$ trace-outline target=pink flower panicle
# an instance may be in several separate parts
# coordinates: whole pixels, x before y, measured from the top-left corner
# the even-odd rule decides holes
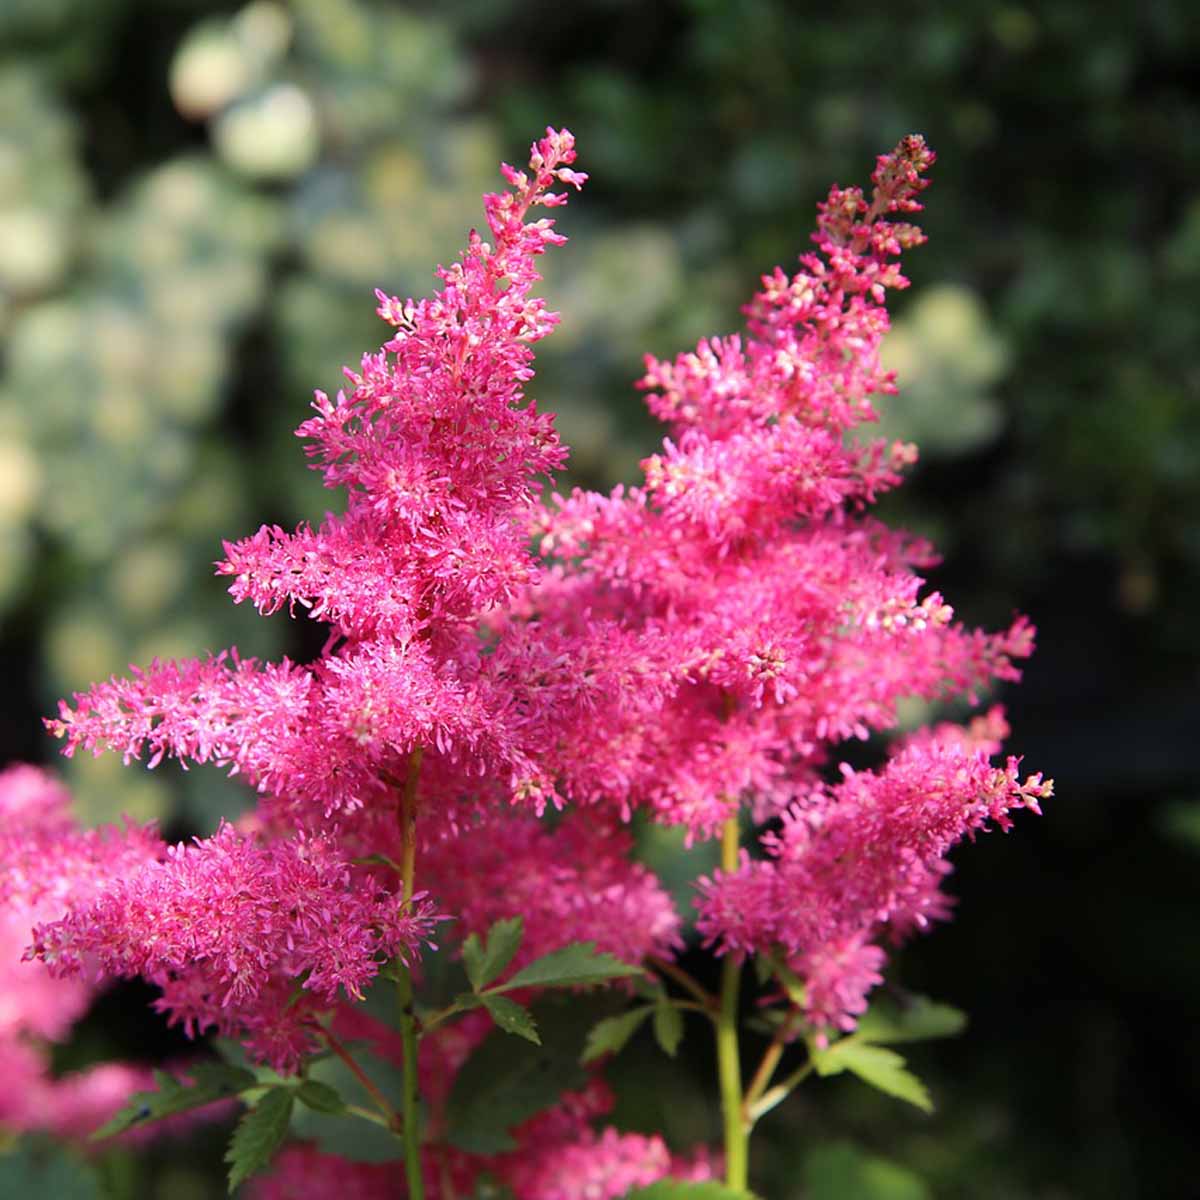
[[[43,1132],[68,1140],[83,1140],[116,1113],[134,1091],[152,1086],[151,1072],[146,1069],[120,1063],[100,1063],[81,1071],[58,1077],[52,1076],[48,1054],[30,1042],[0,1037],[0,1070],[6,1084],[0,1092],[0,1130],[7,1134]]]
[[[826,201],[818,206],[818,230],[812,237],[819,251],[801,256],[801,270],[790,277],[779,268],[762,278],[762,289],[746,307],[747,335],[702,340],[694,353],[682,354],[669,364],[647,356],[643,386],[651,411],[680,435],[693,428],[718,441],[770,426],[790,431],[780,436],[795,438],[789,418],[814,429],[842,430],[876,418],[870,396],[894,390],[894,380],[878,364],[878,345],[888,326],[885,291],[909,286],[893,259],[926,240],[916,225],[884,219],[894,214],[920,211],[918,196],[929,183],[922,177],[936,159],[919,135],[903,139],[892,154],[879,157],[872,179],[876,189],[870,205],[859,188],[832,188]]]
[[[841,783],[816,789],[784,814],[781,831],[763,836],[766,861],[744,859],[735,873],[718,872],[701,882],[700,930],[724,952],[756,954],[782,949],[790,965],[808,984],[808,1016],[817,1026],[851,1029],[865,1006],[866,993],[878,982],[886,954],[875,943],[882,935],[896,941],[948,915],[949,903],[940,886],[949,868],[944,856],[960,840],[993,826],[1008,830],[1013,809],[1026,808],[1038,813],[1040,801],[1052,795],[1052,785],[1039,775],[1019,778],[1019,760],[1010,756],[1002,767],[990,764],[994,735],[1004,728],[1002,712],[994,709],[985,719],[965,730],[947,726],[909,741],[878,771],[854,771],[843,764]]]
[[[34,928],[33,952],[58,974],[72,974],[89,964],[108,977],[142,977],[164,989],[160,1006],[191,1033],[211,1027],[242,1037],[282,1069],[294,1068],[298,1052],[309,1044],[313,1010],[334,1005],[340,990],[357,999],[385,958],[411,959],[432,934],[431,904],[419,898],[408,906],[342,857],[332,837],[296,837],[261,844],[224,824],[212,838],[167,848],[164,857],[115,880],[94,900],[73,905],[62,917]],[[301,1003],[288,1003],[293,981],[302,981]]]
[[[561,793],[575,801],[612,805],[624,816],[638,806],[698,837],[712,837],[745,797],[761,817],[784,810],[818,778],[831,744],[894,727],[899,699],[971,696],[992,681],[1018,678],[1015,662],[1032,650],[1032,628],[1021,618],[999,635],[966,629],[916,572],[937,562],[929,546],[869,519],[864,510],[916,457],[907,444],[859,443],[848,431],[875,416],[870,399],[894,387],[878,363],[878,345],[887,328],[886,291],[906,285],[894,260],[923,239],[916,227],[890,219],[915,211],[932,156],[920,138],[909,138],[877,163],[871,204],[857,189],[834,189],[819,210],[816,252],[803,256],[797,275],[770,275],[748,307],[746,335],[707,341],[668,364],[650,358],[643,383],[651,409],[672,427],[662,452],[645,460],[646,485],[605,496],[577,491],[542,508],[534,525],[549,568],[515,611],[537,634],[520,640],[507,628],[491,665],[517,682],[532,680],[554,703],[526,700],[525,744]]]
[[[314,416],[298,430],[328,486],[348,489],[347,511],[313,530],[304,525],[294,536],[272,526],[241,542],[228,544],[218,572],[232,577],[231,594],[268,612],[297,602],[353,639],[381,631],[400,638],[449,620],[461,620],[503,601],[533,577],[522,517],[535,492],[534,479],[562,468],[566,454],[553,429],[553,417],[524,402],[523,387],[533,375],[531,344],[551,331],[559,318],[529,291],[539,280],[537,256],[565,241],[549,218],[527,220],[532,208],[564,205],[567,195],[551,191],[556,182],[580,188],[587,176],[569,169],[576,155],[570,132],[551,130],[532,147],[529,173],[502,167],[512,190],[484,197],[491,244],[474,232],[459,262],[438,271],[443,287],[431,299],[402,301],[379,292],[379,314],[396,328],[392,338],[379,353],[365,356],[359,370],[345,373],[353,389],[332,399],[318,391]]]
[[[529,1200],[619,1200],[633,1189],[644,1187],[666,1178],[701,1180],[715,1178],[704,1157],[694,1160],[673,1157],[661,1137],[621,1132],[609,1126],[599,1134],[588,1133],[569,1143],[535,1147],[510,1168],[506,1175],[515,1194]]]
[[[818,209],[814,249],[763,278],[738,335],[708,338],[670,362],[647,358],[640,387],[668,433],[637,487],[539,500],[540,484],[566,461],[551,418],[526,397],[536,343],[558,320],[533,293],[540,254],[565,240],[535,208],[557,208],[582,182],[570,133],[546,130],[524,170],[501,166],[508,190],[484,197],[486,224],[425,300],[376,295],[391,339],[362,360],[333,399],[320,391],[299,434],[328,488],[345,490],[345,510],[292,532],[270,525],[224,548],[231,595],[265,613],[305,613],[330,627],[324,652],[310,664],[261,664],[230,651],[200,661],[162,662],[78,694],[48,725],[66,748],[224,765],[258,790],[258,808],[240,832],[227,825],[194,845],[165,848],[152,831],[81,835],[65,820],[62,797],[25,775],[0,790],[0,806],[29,825],[15,840],[0,832],[0,903],[13,896],[35,929],[33,952],[59,974],[141,975],[162,987],[161,1008],[191,1033],[214,1026],[281,1071],[298,1068],[326,1016],[395,1058],[396,1038],[353,1005],[386,958],[414,959],[444,912],[457,938],[519,913],[526,926],[516,965],[578,940],[633,962],[677,949],[681,921],[660,881],[632,860],[626,823],[637,810],[696,839],[713,838],[744,805],[770,826],[760,856],[699,882],[700,931],[719,953],[780,955],[804,983],[804,1014],[819,1037],[854,1026],[895,942],[949,915],[946,854],[960,841],[1038,807],[1052,786],[1011,758],[993,764],[1008,729],[998,707],[964,727],[938,725],[897,740],[883,767],[826,778],[840,743],[895,729],[901,699],[969,699],[1018,676],[1035,634],[1022,616],[997,633],[966,628],[921,575],[939,561],[927,542],[885,527],[868,509],[917,460],[914,446],[862,436],[896,382],[879,361],[888,292],[908,286],[898,259],[925,239],[912,222],[934,156],[917,136],[877,160],[872,194],[835,186]],[[482,1161],[439,1146],[424,1149],[430,1196],[471,1192],[482,1169],[527,1200],[603,1200],[663,1177],[707,1178],[712,1159],[675,1160],[660,1139],[596,1128],[607,1093],[599,1077],[517,1131],[518,1150]],[[341,1192],[348,1200],[400,1194],[398,1177],[294,1147],[256,1188],[260,1200]],[[457,1070],[491,1027],[480,1009],[425,1039],[417,1065],[434,1129]],[[375,854],[404,858],[398,813],[408,771],[418,763],[416,855],[422,893],[406,904],[394,871],[360,865]]]
[[[498,919],[520,915],[525,923],[517,966],[573,942],[588,941],[625,962],[639,962],[650,954],[671,955],[679,945],[680,918],[668,893],[649,869],[630,860],[632,841],[627,829],[601,825],[580,813],[569,813],[553,828],[520,810],[500,810],[484,823],[462,830],[460,835],[423,848],[421,877],[456,919],[455,934],[484,933]]]
[[[231,653],[196,662],[162,663],[80,693],[47,725],[68,747],[119,751],[129,760],[147,752],[152,766],[165,756],[229,765],[302,826],[320,828],[326,816],[395,802],[388,778],[403,777],[408,754],[424,747],[472,778],[500,770],[518,791],[538,774],[507,726],[508,689],[494,685],[475,627],[478,617],[537,579],[527,533],[538,478],[560,468],[565,457],[549,415],[538,412],[522,391],[532,375],[532,347],[558,320],[530,291],[538,280],[537,257],[564,240],[548,218],[529,219],[533,210],[566,202],[556,184],[580,187],[586,177],[570,168],[576,154],[571,134],[550,130],[532,149],[528,173],[504,167],[511,190],[484,198],[490,242],[473,233],[460,261],[438,272],[442,287],[430,300],[403,301],[380,294],[379,312],[395,327],[391,341],[347,375],[351,387],[332,400],[318,392],[315,415],[299,430],[328,485],[347,489],[346,511],[293,534],[266,525],[244,541],[229,544],[218,572],[231,576],[234,600],[250,599],[264,613],[297,606],[333,627],[326,653],[311,666],[259,664]]]
[[[153,830],[128,827],[122,832],[79,831],[70,812],[70,795],[60,782],[38,767],[16,764],[0,771],[0,1072],[6,1083],[0,1094],[0,1133],[49,1132],[66,1139],[82,1139],[109,1118],[135,1089],[149,1085],[149,1072],[119,1063],[104,1063],[58,1078],[51,1071],[49,1044],[64,1041],[95,995],[95,983],[84,978],[56,979],[44,963],[26,960],[33,925],[59,916],[74,899],[86,900],[157,854],[161,843]]]

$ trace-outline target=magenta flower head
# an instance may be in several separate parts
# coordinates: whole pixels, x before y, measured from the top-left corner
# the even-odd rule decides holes
[[[772,271],[744,309],[745,328],[665,361],[647,357],[639,386],[667,433],[636,487],[542,496],[566,458],[550,417],[526,396],[536,343],[558,320],[533,293],[540,254],[564,241],[546,215],[583,183],[570,133],[548,129],[523,170],[502,166],[507,190],[484,197],[485,223],[427,300],[376,295],[389,335],[299,429],[312,465],[345,503],[316,526],[268,527],[228,544],[218,568],[235,601],[322,622],[328,638],[314,662],[257,663],[232,650],[185,662],[159,662],[76,695],[48,724],[66,748],[222,765],[255,788],[256,811],[190,844],[165,847],[151,830],[80,834],[61,818],[61,799],[39,779],[15,778],[0,799],[30,827],[0,852],[40,970],[71,978],[144,977],[161,988],[159,1007],[191,1034],[214,1028],[295,1081],[243,1084],[251,1133],[231,1148],[234,1184],[245,1176],[238,1146],[284,1137],[293,1103],[349,1115],[307,1076],[317,1051],[336,1057],[375,1106],[365,1117],[403,1138],[406,1196],[470,1194],[484,1178],[528,1200],[612,1200],[660,1180],[724,1179],[746,1195],[748,1128],[808,1073],[850,1071],[920,1104],[926,1095],[895,1053],[865,1046],[861,1021],[894,944],[948,916],[947,856],[956,844],[1041,805],[1052,785],[1001,754],[1003,710],[895,737],[901,700],[977,702],[994,683],[1017,680],[1035,634],[1023,616],[996,633],[967,628],[921,575],[938,561],[929,544],[873,518],[870,507],[916,462],[916,447],[867,435],[895,381],[879,362],[889,292],[908,286],[898,259],[925,239],[913,223],[934,155],[916,135],[876,161],[872,194],[836,186],[818,208],[815,244],[792,273]],[[677,1050],[686,1013],[715,1026],[726,1152],[675,1155],[661,1138],[596,1127],[612,1103],[598,1065],[648,1021],[667,1053]],[[562,1092],[538,1106],[521,1090],[512,1122],[483,1132],[455,1126],[461,1088],[510,1034],[543,1045],[533,1008],[546,991],[616,982],[621,1005],[564,1057]],[[684,922],[664,884],[633,856],[632,818],[721,843],[721,865],[696,885],[699,935],[722,959],[719,997],[681,968]],[[295,1144],[258,1186],[257,1196],[398,1195],[398,1175]],[[758,963],[771,1046],[747,1084],[738,1061],[739,968],[747,957]],[[467,980],[449,1002],[420,1002],[421,961],[436,934]],[[340,1033],[402,1069],[398,1105],[361,1068]],[[391,1024],[358,1002],[380,976],[398,989]],[[845,743],[881,737],[878,767],[856,770],[840,761]],[[792,1042],[806,1046],[808,1064],[770,1085]],[[471,1110],[485,1127],[501,1104]]]
[[[532,376],[532,344],[552,330],[558,318],[531,294],[541,253],[565,240],[536,210],[566,203],[555,185],[582,186],[571,134],[552,130],[533,147],[528,173],[504,167],[510,190],[484,198],[490,241],[473,232],[460,261],[438,272],[442,287],[431,299],[413,301],[379,295],[379,314],[394,327],[391,339],[346,376],[350,386],[332,399],[318,392],[313,416],[298,431],[328,486],[346,492],[345,512],[291,533],[269,526],[227,547],[217,572],[230,577],[234,600],[250,600],[263,612],[305,612],[331,627],[326,654],[309,666],[260,664],[232,652],[196,662],[162,663],[82,693],[49,724],[67,748],[111,749],[155,764],[165,756],[228,765],[303,823],[389,801],[389,775],[403,775],[409,753],[421,747],[473,774],[501,769],[519,779],[536,775],[509,728],[510,697],[489,672],[476,630],[481,616],[528,586],[538,575],[527,532],[539,478],[562,467],[566,454],[547,415],[525,400],[524,387]]]

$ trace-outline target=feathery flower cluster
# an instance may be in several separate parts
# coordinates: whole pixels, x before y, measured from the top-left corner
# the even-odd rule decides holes
[[[636,487],[540,499],[541,485],[566,459],[550,418],[525,397],[536,342],[558,321],[532,293],[540,254],[565,240],[533,209],[567,202],[555,185],[581,186],[571,134],[552,130],[532,147],[529,172],[502,167],[509,190],[484,198],[490,242],[476,233],[427,301],[376,295],[392,334],[298,430],[327,486],[346,492],[345,511],[291,532],[272,526],[226,546],[219,568],[235,601],[323,621],[329,637],[315,662],[262,664],[229,651],[191,662],[160,662],[77,695],[49,725],[67,747],[226,766],[258,791],[258,809],[244,828],[168,850],[148,831],[79,835],[53,819],[7,854],[30,919],[36,955],[58,971],[144,976],[162,987],[161,1007],[191,1032],[212,1027],[239,1037],[255,1058],[294,1071],[320,1028],[358,1028],[385,1058],[399,1055],[398,1039],[351,1005],[387,958],[413,964],[440,915],[454,943],[513,914],[525,918],[518,965],[582,939],[630,962],[669,957],[680,943],[680,919],[659,880],[633,861],[626,823],[635,812],[708,840],[749,810],[766,853],[699,883],[700,930],[720,954],[769,955],[800,977],[809,1031],[851,1030],[885,964],[884,947],[946,915],[946,854],[959,841],[1045,799],[1050,783],[991,762],[1007,730],[998,709],[964,729],[942,725],[897,741],[884,767],[825,779],[840,743],[896,728],[898,700],[967,697],[1019,676],[1034,630],[1021,616],[997,634],[965,628],[919,574],[938,562],[930,545],[872,519],[867,509],[917,458],[914,446],[859,436],[895,383],[879,362],[888,291],[908,286],[897,259],[924,238],[912,223],[934,154],[914,135],[877,160],[872,197],[836,186],[819,209],[815,246],[792,276],[776,268],[747,306],[744,334],[707,339],[670,362],[647,357],[640,386],[669,433]],[[675,1160],[661,1140],[594,1128],[602,1085],[597,1080],[517,1131],[518,1151],[488,1159],[426,1145],[428,1195],[441,1195],[441,1179],[465,1191],[484,1168],[524,1200],[604,1200],[664,1176],[707,1178],[709,1159]],[[393,1175],[293,1147],[257,1187],[258,1198],[403,1195]],[[455,1074],[492,1025],[479,1007],[452,1027],[437,1026],[417,1057],[434,1133]]]
[[[65,705],[51,728],[74,748],[113,748],[134,759],[149,749],[152,764],[164,756],[229,764],[305,822],[317,825],[331,813],[389,801],[388,775],[403,775],[407,754],[423,746],[477,774],[487,766],[523,777],[531,772],[504,719],[509,697],[484,680],[484,657],[475,630],[478,617],[536,578],[526,527],[537,477],[560,467],[565,457],[549,416],[524,402],[522,388],[532,375],[532,343],[549,333],[558,319],[529,291],[538,280],[536,257],[564,240],[548,218],[526,221],[531,209],[566,203],[554,184],[581,185],[570,134],[550,132],[533,149],[530,174],[504,168],[512,190],[484,198],[492,244],[474,233],[460,262],[438,271],[443,287],[431,300],[403,301],[380,295],[379,313],[395,327],[392,339],[347,376],[352,389],[332,399],[318,392],[314,416],[298,430],[329,487],[347,489],[346,513],[290,534],[272,526],[227,547],[218,572],[231,577],[234,600],[251,600],[263,613],[299,608],[331,626],[331,649],[313,667],[263,666],[232,654],[194,663],[158,663],[126,680],[101,684]]]
[[[108,1062],[62,1078],[52,1077],[47,1044],[61,1042],[90,1003],[96,988],[83,978],[55,979],[44,963],[23,961],[32,924],[60,911],[72,892],[102,889],[107,881],[135,867],[156,851],[157,839],[148,831],[128,830],[124,838],[77,831],[70,813],[70,797],[61,785],[36,767],[17,765],[0,772],[0,1071],[6,1083],[0,1097],[0,1132],[48,1131],[67,1138],[83,1138],[117,1110],[131,1092],[149,1082],[149,1072],[122,1064]]]
[[[946,726],[910,741],[879,771],[854,771],[843,764],[840,784],[818,788],[783,814],[782,828],[762,837],[768,860],[752,862],[744,852],[740,870],[701,881],[700,930],[726,950],[742,955],[783,951],[790,967],[807,982],[807,1015],[815,1025],[849,1030],[866,1007],[867,992],[878,983],[885,953],[875,943],[882,934],[895,941],[949,914],[949,901],[941,892],[948,850],[961,839],[993,825],[1005,830],[1011,825],[1010,810],[1024,807],[1039,812],[1038,802],[1051,794],[1051,785],[1036,774],[1020,781],[1015,757],[999,768],[987,760],[995,732],[1004,732],[1003,714],[994,709],[986,726],[970,731]]]
[[[553,828],[520,810],[501,810],[468,830],[424,848],[421,877],[447,911],[455,914],[459,934],[483,933],[500,918],[523,916],[524,932],[517,962],[519,966],[574,941],[587,940],[625,962],[639,962],[650,955],[670,956],[679,944],[680,917],[669,895],[648,868],[629,860],[633,841],[626,830],[589,819],[590,814],[569,813]]]
[[[33,929],[33,952],[59,974],[79,970],[87,960],[105,977],[141,977],[163,988],[159,1005],[191,1034],[212,1027],[236,1037],[281,1068],[293,1068],[312,1045],[312,1016],[335,1002],[340,989],[356,999],[387,958],[411,959],[433,930],[432,907],[424,900],[406,905],[363,869],[350,866],[331,838],[300,836],[261,843],[225,824],[212,838],[164,849],[166,855],[114,880],[92,901],[71,903],[63,917]]]
[[[932,155],[919,138],[909,138],[877,164],[872,204],[856,189],[834,189],[820,211],[816,253],[804,255],[797,275],[771,274],[747,308],[747,335],[707,340],[669,364],[648,357],[643,383],[652,410],[670,424],[673,437],[645,463],[646,485],[605,496],[577,492],[540,511],[541,551],[556,565],[524,600],[531,620],[553,640],[541,658],[563,663],[554,681],[567,703],[542,732],[541,755],[572,800],[649,808],[657,819],[685,825],[695,836],[710,837],[746,797],[761,815],[782,810],[815,781],[832,743],[892,726],[899,697],[945,698],[1019,675],[1012,662],[1030,652],[1033,632],[1022,619],[997,636],[964,629],[938,594],[919,595],[923,581],[913,571],[937,562],[929,546],[865,518],[863,510],[916,456],[911,445],[856,442],[849,431],[874,417],[872,397],[895,389],[878,362],[878,345],[887,327],[884,290],[908,284],[893,259],[923,239],[916,227],[886,218],[915,210]],[[596,686],[572,692],[567,679],[582,665]],[[538,653],[525,645],[525,663]]]

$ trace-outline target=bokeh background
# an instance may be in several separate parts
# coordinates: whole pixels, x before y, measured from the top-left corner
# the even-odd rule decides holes
[[[549,261],[546,293],[565,320],[542,350],[536,395],[559,414],[576,481],[599,487],[632,477],[657,436],[631,386],[645,349],[665,354],[732,327],[759,274],[805,247],[815,204],[831,181],[865,183],[874,155],[920,130],[940,154],[924,223],[931,242],[913,256],[887,352],[903,386],[884,419],[888,432],[920,442],[923,461],[887,515],[933,536],[947,556],[934,581],[970,622],[997,625],[1019,608],[1039,624],[1041,646],[1022,686],[1007,693],[1015,749],[1059,781],[1048,811],[957,855],[958,920],[903,954],[897,978],[971,1013],[965,1037],[912,1050],[940,1105],[929,1118],[854,1084],[818,1083],[767,1119],[756,1134],[760,1191],[772,1200],[1076,1200],[1200,1196],[1195,1117],[1200,1108],[1200,772],[1197,768],[1200,667],[1200,85],[1200,26],[1191,1],[815,5],[788,0],[456,0],[405,4],[371,0],[1,0],[0,34],[0,760],[55,758],[39,721],[59,696],[152,655],[193,654],[235,642],[245,653],[307,652],[304,627],[232,607],[210,569],[224,537],[320,514],[326,502],[293,437],[313,387],[337,387],[340,366],[383,340],[370,289],[421,295],[479,217],[479,195],[547,122],[571,127],[593,182],[562,219],[573,242]],[[62,763],[88,821],[156,816],[177,836],[204,832],[244,799],[217,772],[129,771],[110,758]],[[639,1045],[619,1062],[623,1121],[687,1141],[716,1132],[697,1092],[712,1064],[698,1028],[676,1064]],[[221,1194],[220,1137],[202,1134],[56,1181],[54,1194],[185,1199]],[[152,1062],[178,1049],[134,986],[106,996],[59,1055],[63,1069],[117,1053]]]

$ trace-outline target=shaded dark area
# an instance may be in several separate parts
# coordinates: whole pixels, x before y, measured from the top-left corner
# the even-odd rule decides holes
[[[799,1197],[802,1148],[845,1137],[918,1173],[936,1198],[1103,1200],[1196,1194],[1200,1163],[1192,1128],[1200,1102],[1200,962],[1192,936],[1200,895],[1200,699],[1200,366],[1200,92],[1194,71],[1200,32],[1190,0],[1099,7],[1082,0],[838,10],[785,0],[553,3],[483,0],[407,5],[351,0],[292,4],[293,37],[274,70],[315,96],[321,150],[291,176],[259,176],[229,159],[215,122],[179,115],[166,81],[189,30],[238,6],[128,0],[40,6],[30,0],[0,14],[0,77],[17,103],[14,145],[74,147],[75,173],[49,174],[52,197],[14,185],[1,210],[41,206],[61,224],[66,266],[29,287],[0,267],[0,441],[36,458],[42,492],[0,508],[2,546],[0,756],[48,762],[53,753],[37,723],[57,696],[151,648],[192,653],[226,644],[309,657],[312,629],[231,609],[210,570],[220,542],[266,521],[319,518],[321,501],[292,436],[313,386],[337,387],[337,366],[378,341],[367,284],[424,292],[434,258],[453,252],[497,151],[510,159],[548,121],[572,127],[593,182],[563,224],[575,239],[548,295],[570,274],[565,323],[601,313],[598,329],[546,352],[539,398],[561,410],[578,480],[603,486],[625,477],[653,439],[631,387],[643,348],[665,353],[732,326],[759,274],[804,248],[814,205],[831,181],[864,183],[875,155],[916,129],[940,152],[898,324],[909,344],[889,432],[924,444],[913,482],[885,504],[887,519],[931,534],[947,556],[932,580],[968,623],[998,625],[1019,609],[1039,625],[1039,649],[1021,686],[1006,693],[1014,752],[1058,782],[1045,816],[963,848],[956,859],[957,920],[903,953],[896,981],[968,1010],[968,1035],[913,1051],[940,1104],[926,1119],[849,1083],[822,1080],[765,1120],[758,1134],[764,1196]],[[160,280],[136,253],[167,225],[200,250],[161,261],[173,287],[200,295],[218,354],[186,361],[198,394],[172,408],[140,377],[112,385],[110,309],[126,304],[167,353],[186,343],[161,316]],[[633,1093],[620,1112],[631,1123],[706,1134],[692,1098],[711,1081],[710,1047],[692,1027],[679,1064],[657,1057],[647,1035],[614,1073]],[[62,1061],[73,1066],[117,1050],[147,1062],[181,1053],[131,984],[99,1002]],[[188,216],[135,200],[145,173],[192,154],[214,175],[208,207]],[[164,771],[150,814],[181,834],[205,830],[221,803],[223,781],[208,773],[181,785]],[[71,431],[128,385],[148,412],[122,445],[116,417],[80,442]],[[48,368],[48,306],[75,306],[83,332]],[[159,553],[174,545],[188,582],[148,608]],[[100,820],[122,810],[109,777],[73,781]],[[321,32],[355,20],[378,37],[345,49]],[[643,294],[661,292],[630,330],[619,315]],[[123,494],[70,489],[92,471]],[[179,456],[178,474],[131,472]],[[113,580],[147,571],[131,600]],[[235,284],[231,264],[253,260],[250,282]],[[195,1172],[220,1171],[217,1141]],[[1000,347],[986,366],[972,367],[984,342]],[[409,245],[379,230],[418,227]],[[80,656],[110,637],[110,658]],[[83,538],[81,513],[103,527]]]

